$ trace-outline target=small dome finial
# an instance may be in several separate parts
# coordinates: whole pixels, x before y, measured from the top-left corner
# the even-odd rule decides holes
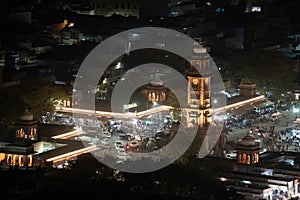
[[[159,77],[159,76],[155,74],[153,80],[151,81],[151,85],[156,86],[163,86],[163,82],[162,81]]]
[[[199,45],[195,45],[193,49],[193,51],[195,54],[206,53],[206,49],[202,47],[202,46],[198,44]]]
[[[259,141],[257,137],[253,135],[253,130],[249,130],[251,131],[247,132],[246,136],[244,136],[238,144],[238,145],[247,146],[254,146],[259,145]]]
[[[26,107],[25,111],[24,112],[19,118],[20,120],[25,121],[32,121],[34,118],[32,114],[30,113],[28,108]]]

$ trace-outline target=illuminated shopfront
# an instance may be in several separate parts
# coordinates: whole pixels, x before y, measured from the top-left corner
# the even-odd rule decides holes
[[[26,144],[12,143],[7,143],[9,144],[4,144],[4,148],[0,148],[0,164],[5,165],[13,167],[17,166],[21,168],[35,167],[34,166],[34,149],[33,145]]]

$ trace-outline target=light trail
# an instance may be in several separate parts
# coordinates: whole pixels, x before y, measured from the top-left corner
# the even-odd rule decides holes
[[[80,135],[84,133],[84,131],[82,131],[82,129],[75,127],[76,130],[61,134],[51,137],[54,139],[67,139],[71,137]]]
[[[84,131],[70,131],[72,132],[65,133],[51,137],[54,139],[67,139],[74,136],[80,135],[84,133]]]
[[[64,108],[64,107],[57,111],[59,111],[72,113],[85,114],[93,114],[97,116],[101,116],[118,118],[122,118],[126,119],[131,118],[139,118],[150,115],[160,112],[167,111],[168,111],[174,108],[171,106],[162,105],[157,107],[142,111],[134,113],[132,112],[121,113],[102,111],[96,111],[83,109],[73,108]],[[233,109],[237,109],[238,108],[246,105],[250,105],[256,102],[262,101],[266,99],[264,95],[261,95],[256,97],[242,101],[228,105],[219,108],[213,109],[212,108],[213,114],[218,114],[218,113]]]
[[[121,113],[102,111],[96,111],[83,109],[73,108],[64,108],[64,107],[56,111],[61,111],[70,113],[87,114],[93,114],[97,116],[101,116],[119,118],[133,118],[137,117],[138,118],[149,115],[154,114],[159,112],[171,110],[174,107],[170,106],[157,106],[159,107],[152,108],[147,110],[134,113],[132,112]]]
[[[75,157],[82,154],[94,151],[99,149],[100,148],[95,145],[94,145],[87,147],[77,150],[66,153],[50,158],[47,159],[46,162],[57,162],[68,159]]]
[[[228,105],[225,106],[220,108],[213,109],[214,114],[216,114],[220,112],[225,112],[223,111],[229,110],[234,108],[236,109],[243,106],[247,105],[251,105],[251,104],[256,102],[265,100],[266,99],[264,95],[260,95],[260,96],[249,99],[235,103]]]

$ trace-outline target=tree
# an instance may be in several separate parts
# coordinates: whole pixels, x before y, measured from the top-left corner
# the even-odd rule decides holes
[[[168,92],[167,101],[167,105],[177,108],[186,107],[187,105],[187,92],[185,90],[181,89],[177,89],[175,90],[174,91],[174,92],[170,90]],[[180,105],[179,100],[184,103],[182,104],[184,105]],[[176,92],[177,96],[175,94]]]
[[[293,88],[293,82],[295,79],[295,74],[293,70],[291,61],[284,57],[283,53],[273,50],[252,50],[237,52],[233,53],[225,63],[227,69],[229,69],[232,74],[233,79],[238,83],[244,78],[248,78],[251,82],[255,83],[260,88],[266,88],[270,90],[274,93],[278,92],[279,93],[288,89],[289,90]]]
[[[11,88],[8,90],[6,89],[1,91],[0,100],[0,128],[4,128],[7,129],[12,128],[13,124],[14,121],[24,112],[25,104],[25,103],[22,97],[14,92],[15,90]]]
[[[173,119],[176,120],[180,120],[182,108],[187,107],[187,92],[182,89],[176,89],[178,90],[174,90],[174,92],[170,90],[168,92],[167,100],[167,104],[168,106],[172,106],[174,108],[172,112],[173,114]],[[179,98],[182,103],[183,101],[183,105],[180,105]],[[176,92],[177,96],[175,94]]]
[[[191,159],[195,158],[199,153],[201,147],[204,140],[204,138],[207,132],[207,128],[205,127],[201,128],[199,127],[196,135],[191,144],[183,155],[180,156],[175,162],[176,164],[186,166],[189,164]],[[172,130],[176,132],[178,131],[176,130]]]
[[[70,99],[71,95],[67,92],[72,90],[69,88],[65,88],[47,83],[43,83],[38,80],[32,80],[23,83],[19,86],[12,87],[1,90],[0,101],[0,126],[8,128],[13,126],[13,122],[28,108],[33,115],[38,119],[47,112],[50,112],[50,114],[54,114],[55,106],[61,99]]]
[[[146,93],[145,88],[143,85],[141,88],[140,86],[137,90],[136,89],[133,93],[130,99],[130,105],[131,103],[135,103],[137,104],[139,109],[142,110],[147,109],[147,97]],[[138,108],[134,108],[132,109],[136,109]]]
[[[47,111],[48,112],[52,115],[54,113],[55,109],[60,100],[65,99],[70,99],[71,94],[68,94],[68,89],[60,87],[61,86],[46,84],[41,84],[40,82],[36,81],[31,81],[21,87],[21,90],[23,94],[24,102],[26,103],[27,107],[29,107],[32,113],[35,117],[39,118],[43,115],[45,115]]]

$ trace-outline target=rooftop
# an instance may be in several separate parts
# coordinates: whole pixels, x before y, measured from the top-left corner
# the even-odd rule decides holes
[[[238,147],[241,146],[245,146],[250,147],[255,146],[259,146],[259,141],[257,141],[258,137],[255,136],[251,133],[247,133],[247,135],[243,137],[239,143],[238,142]]]

